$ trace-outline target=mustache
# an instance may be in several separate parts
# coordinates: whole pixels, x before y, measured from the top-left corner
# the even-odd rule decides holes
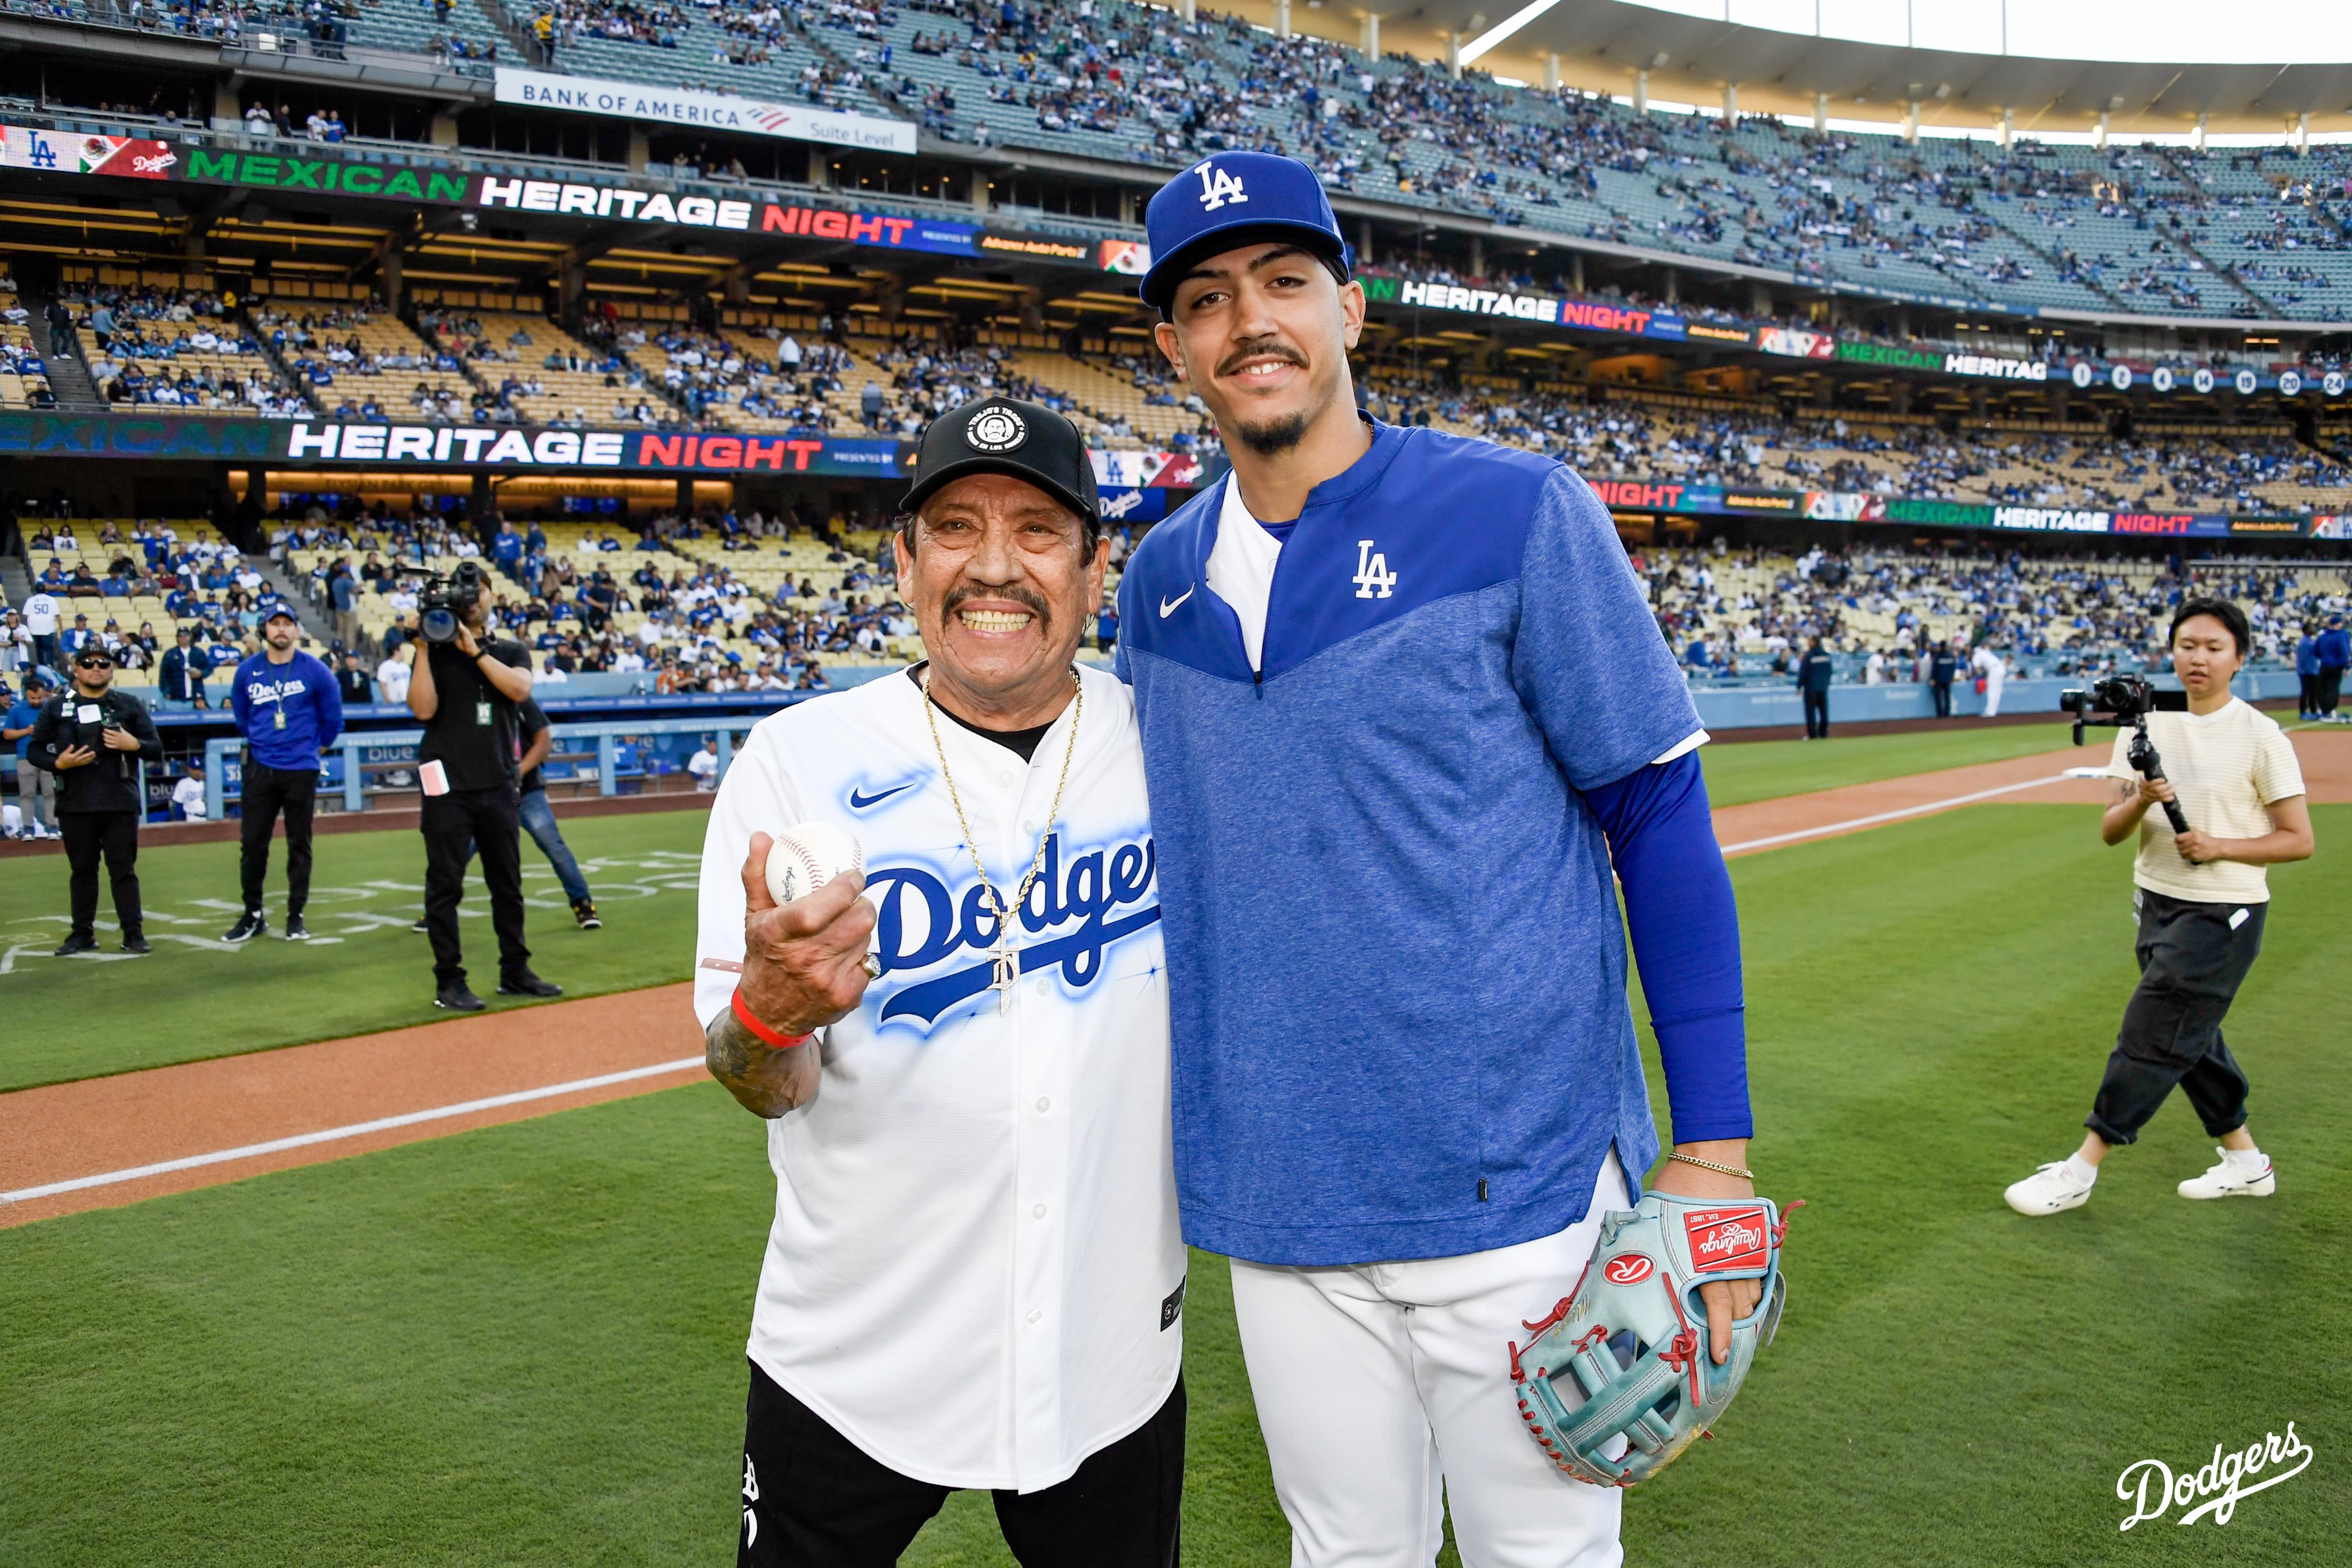
[[[1217,373],[1221,376],[1234,374],[1244,361],[1254,358],[1267,357],[1278,359],[1302,369],[1307,368],[1307,361],[1302,353],[1276,339],[1265,338],[1241,345],[1229,353],[1218,365]]]
[[[943,620],[955,614],[961,605],[975,598],[988,597],[1014,601],[1032,611],[1037,617],[1042,629],[1052,625],[1052,612],[1045,600],[1034,590],[1019,583],[991,588],[966,583],[950,590],[942,602],[941,612]]]

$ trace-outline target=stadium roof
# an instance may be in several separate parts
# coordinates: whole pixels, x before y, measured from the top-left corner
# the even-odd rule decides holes
[[[2197,29],[2163,26],[2182,10],[2168,0],[2041,0],[2040,11],[2116,13],[2107,53],[2175,43],[2232,61],[2042,57],[2024,48],[2084,43],[2101,29],[2046,25],[2010,0],[1659,0],[1652,5],[1612,0],[1437,0],[1382,15],[1381,46],[1442,59],[1451,31],[1480,68],[1536,83],[1545,79],[1546,55],[1557,53],[1564,84],[1625,95],[1634,71],[1646,69],[1652,99],[1713,105],[1735,84],[1741,110],[1811,119],[1820,92],[1832,120],[1900,122],[1907,101],[1918,100],[1922,125],[1990,131],[2002,108],[2011,109],[2018,133],[2089,132],[2104,110],[2116,139],[2188,133],[2204,113],[2210,133],[2282,134],[2307,112],[2314,133],[2352,131],[2352,10],[2300,0],[2266,0],[2224,27],[2210,3],[2196,5]],[[1292,5],[1293,26],[1355,42],[1367,11],[1383,11],[1392,0],[1363,5]],[[1916,40],[1918,46],[1833,36],[1840,29]],[[1238,10],[1271,18],[1270,0],[1241,0]],[[2310,59],[2320,47],[2344,57],[2339,64]],[[2279,59],[2246,58],[2269,44]]]

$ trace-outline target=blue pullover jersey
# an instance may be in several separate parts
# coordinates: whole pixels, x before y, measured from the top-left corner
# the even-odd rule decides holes
[[[239,663],[231,684],[230,697],[235,718],[254,759],[271,768],[293,771],[318,768],[320,750],[339,737],[342,726],[342,703],[334,676],[320,660],[297,650],[286,664],[272,664],[266,653],[253,654]],[[278,727],[277,714],[284,713],[284,728]]]
[[[1130,558],[1119,593],[1119,666],[1135,689],[1157,842],[1171,988],[1175,1166],[1186,1238],[1198,1246],[1266,1263],[1335,1264],[1461,1255],[1551,1235],[1580,1218],[1611,1146],[1635,1183],[1658,1153],[1627,991],[1626,945],[1606,837],[1582,794],[1626,779],[1699,732],[1696,712],[1603,507],[1580,478],[1551,459],[1436,432],[1377,425],[1367,455],[1311,492],[1273,578],[1260,674],[1250,668],[1236,617],[1205,580],[1224,489],[1215,485],[1152,531]],[[1681,1139],[1742,1136],[1749,1131],[1744,1074],[1683,1121],[1673,1052],[1665,1061]],[[1738,1054],[1737,1011],[1715,1033]]]

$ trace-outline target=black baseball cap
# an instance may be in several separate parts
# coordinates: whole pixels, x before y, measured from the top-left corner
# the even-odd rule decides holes
[[[902,503],[902,511],[912,515],[932,494],[958,478],[976,474],[1003,474],[1032,483],[1079,514],[1091,526],[1100,525],[1100,497],[1091,457],[1076,427],[1064,415],[1035,402],[991,395],[967,402],[931,422],[920,440],[916,461],[915,478]]]

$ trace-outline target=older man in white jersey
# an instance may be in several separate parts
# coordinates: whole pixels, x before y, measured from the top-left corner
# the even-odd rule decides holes
[[[712,1073],[768,1124],[779,1197],[752,1316],[740,1563],[889,1564],[954,1489],[991,1489],[1006,1541],[1025,1568],[1163,1568],[1174,1563],[1185,1421],[1180,1371],[1184,1271],[1171,1173],[1167,996],[1156,871],[1132,703],[1123,684],[1073,662],[1106,572],[1098,497],[1084,441],[1064,417],[1032,403],[990,397],[942,416],[926,434],[896,549],[899,582],[931,657],[916,669],[793,706],[757,725],[718,791],[703,858],[696,999]],[[774,835],[814,822],[856,834],[867,865],[779,908],[764,879]]]

